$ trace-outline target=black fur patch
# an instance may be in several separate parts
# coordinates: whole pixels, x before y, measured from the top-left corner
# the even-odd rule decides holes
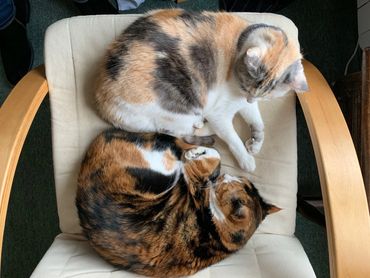
[[[124,57],[127,52],[132,41],[141,41],[147,39],[145,38],[158,32],[159,26],[151,21],[150,17],[141,17],[126,28],[118,39],[119,44],[119,48],[113,50],[108,54],[106,62],[106,69],[108,74],[113,80],[117,80],[118,75],[124,65]]]
[[[184,23],[191,27],[196,27],[197,25],[198,24],[204,22],[214,22],[213,18],[202,13],[196,12],[183,11],[181,15],[178,16]]]
[[[159,97],[161,105],[165,110],[183,114],[187,114],[195,108],[200,108],[201,104],[199,98],[199,93],[196,89],[199,85],[199,81],[195,80],[191,73],[189,71],[185,60],[180,56],[179,51],[176,46],[171,52],[166,52],[166,57],[156,59],[156,66],[157,66],[155,74],[156,80],[154,86],[154,88]]]
[[[200,231],[199,238],[199,246],[194,247],[194,256],[200,258],[204,259],[208,259],[214,256],[216,251],[221,251],[227,253],[231,253],[222,243],[220,237],[212,220],[212,215],[210,210],[207,206],[206,208],[196,211],[197,223]]]
[[[268,74],[268,72],[264,64],[260,63],[256,68],[248,68],[248,67],[244,61],[244,55],[242,58],[238,60],[236,65],[235,72],[238,79],[240,83],[242,90],[251,92],[258,88],[262,89],[262,85],[266,78]]]
[[[221,162],[212,173],[209,177],[209,179],[211,182],[215,182],[218,177],[219,177],[221,168]]]
[[[175,142],[176,138],[172,136],[164,134],[156,134],[155,137],[153,149],[159,151],[165,151],[166,149],[170,149],[177,159],[180,159],[182,155],[182,150],[181,148],[177,146]]]
[[[143,137],[141,133],[128,132],[120,129],[110,129],[102,133],[105,139],[106,143],[109,143],[113,140],[125,141],[133,143],[140,146],[144,144],[144,143],[148,141],[147,139]]]
[[[116,49],[112,50],[108,53],[105,65],[106,69],[107,72],[109,77],[114,80],[117,80],[117,78],[124,65],[124,58],[127,53],[128,49],[126,45],[122,44],[119,49]]]
[[[164,223],[162,222],[157,223],[153,221],[158,215],[164,215],[166,214],[165,210],[167,202],[170,196],[168,193],[164,197],[151,203],[149,206],[145,204],[145,208],[138,209],[134,212],[130,213],[125,213],[120,217],[123,217],[125,221],[121,225],[127,225],[131,231],[135,233],[137,232],[141,232],[145,229],[152,229],[154,230],[163,228]]]
[[[247,27],[241,34],[238,40],[237,46],[237,50],[240,51],[244,44],[247,40],[251,33],[260,28],[270,28],[276,30],[281,31],[284,37],[284,42],[286,46],[288,43],[288,39],[285,33],[282,29],[278,27],[265,24],[261,23],[262,24],[254,24]]]
[[[250,188],[247,186],[244,187],[244,188],[250,197],[251,197],[260,204],[262,211],[259,209],[258,205],[254,205],[254,212],[257,219],[258,219],[260,215],[263,220],[266,215],[267,210],[270,206],[266,203],[264,201],[259,194],[258,191],[255,186],[251,183],[252,188]],[[261,214],[262,212],[262,216]]]
[[[231,204],[233,212],[237,212],[241,207],[243,205],[241,199],[237,198],[232,198],[231,200]]]
[[[112,208],[115,202],[112,196],[108,196],[103,194],[99,194],[101,186],[99,183],[94,183],[88,190],[83,192],[79,192],[78,196],[76,199],[76,203],[81,224],[85,232],[87,237],[89,237],[89,230],[99,230],[120,231],[121,225],[121,219],[118,211]]]
[[[134,41],[141,41],[145,40],[149,36],[153,36],[159,30],[159,26],[153,22],[149,17],[141,17],[134,22],[125,29],[118,39],[119,47],[110,51],[107,56],[105,64],[106,70],[108,74],[111,79],[116,80],[119,73],[124,65],[124,58],[129,48],[130,44]]]
[[[208,88],[215,82],[216,78],[216,67],[215,48],[210,41],[204,40],[197,44],[190,46],[190,54],[192,61],[194,65],[201,75],[206,82],[207,88]]]
[[[245,237],[244,232],[243,230],[240,230],[234,233],[230,234],[231,238],[231,241],[235,244],[241,244],[245,241]]]
[[[152,21],[152,20],[149,16],[145,16],[139,18],[126,28],[119,39],[119,41],[125,42],[134,40],[139,41],[147,40],[149,38],[155,36],[155,35],[158,31],[160,29],[159,25]]]
[[[155,171],[149,169],[133,168],[130,167],[125,170],[136,179],[135,185],[135,189],[141,192],[159,194],[165,191],[172,186],[176,179],[176,174],[171,175],[167,176]]]
[[[156,68],[154,73],[155,79],[153,86],[159,98],[159,102],[163,109],[177,113],[187,114],[195,108],[201,107],[198,93],[196,89],[199,81],[194,78],[187,68],[186,62],[179,53],[179,39],[168,35],[163,31],[159,25],[152,20],[150,16],[146,16],[138,19],[125,30],[119,39],[119,42],[129,48],[129,44],[133,41],[139,41],[153,47],[155,51],[163,53],[165,57],[156,59]],[[121,56],[118,54],[109,56],[107,62],[106,66],[111,77],[115,79],[119,71],[119,67],[122,66]],[[192,24],[208,18],[201,14],[191,15],[185,11],[180,17],[185,21]]]

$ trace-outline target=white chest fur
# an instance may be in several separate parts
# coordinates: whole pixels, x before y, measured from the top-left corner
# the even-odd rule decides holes
[[[234,116],[242,107],[246,105],[246,100],[239,91],[235,84],[232,82],[226,82],[222,84],[215,87],[208,92],[208,98],[207,103],[204,109],[204,114],[203,114],[205,118],[210,115],[218,114],[218,116],[229,115]],[[231,116],[226,116],[228,118]]]

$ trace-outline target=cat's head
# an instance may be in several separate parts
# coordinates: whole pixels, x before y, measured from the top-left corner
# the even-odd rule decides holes
[[[230,250],[239,248],[243,244],[249,239],[266,216],[281,209],[273,205],[267,203],[262,199],[254,185],[250,181],[244,177],[235,177],[225,174],[218,178],[210,191],[209,202],[210,211],[213,217],[215,225],[219,228],[219,232],[224,243]]]
[[[297,92],[303,92],[309,90],[301,61],[302,57],[298,44],[290,40],[287,36],[284,31],[277,27],[264,24],[255,24],[249,26],[240,36],[237,47],[238,51],[234,71],[237,80],[241,91],[250,103],[256,100],[276,98],[283,95],[290,90],[294,90]]]

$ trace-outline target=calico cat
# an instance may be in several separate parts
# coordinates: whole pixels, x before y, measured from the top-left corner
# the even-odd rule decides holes
[[[244,246],[266,215],[280,210],[274,206],[265,203],[259,195],[257,189],[245,177],[235,177],[220,174],[220,155],[215,149],[189,145],[180,139],[164,134],[130,133],[116,128],[105,132],[98,136],[91,145],[83,161],[79,175],[76,202],[81,225],[85,235],[94,249],[106,260],[117,267],[139,274],[155,277],[170,277],[188,275],[219,261]]]
[[[215,134],[226,142],[242,169],[252,172],[255,168],[255,162],[252,155],[260,151],[264,137],[264,126],[256,100],[275,98],[285,94],[288,90],[305,91],[307,86],[301,62],[302,55],[297,44],[289,39],[280,28],[263,24],[252,24],[235,15],[222,12],[209,12],[193,13],[178,9],[152,11],[138,19],[124,31],[112,44],[107,52],[95,95],[97,108],[101,116],[116,127],[135,132],[160,132],[183,138],[190,143],[194,142],[194,136],[207,136]],[[244,145],[233,127],[232,120],[238,111],[249,125],[252,137],[246,141]]]

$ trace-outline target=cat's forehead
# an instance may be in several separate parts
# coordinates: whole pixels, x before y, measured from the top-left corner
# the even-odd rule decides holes
[[[262,62],[266,70],[270,72],[270,76],[277,78],[283,76],[287,71],[294,70],[302,58],[302,55],[296,45],[290,42],[287,43],[284,47],[282,42],[280,45],[273,46],[267,49],[265,54],[262,59]]]
[[[262,24],[256,24],[249,27],[244,35],[251,37],[252,45],[259,48],[261,55],[261,63],[266,75],[274,78],[282,76],[285,71],[294,63],[302,59],[302,57],[299,46],[294,39],[288,37],[286,33],[279,27]]]

